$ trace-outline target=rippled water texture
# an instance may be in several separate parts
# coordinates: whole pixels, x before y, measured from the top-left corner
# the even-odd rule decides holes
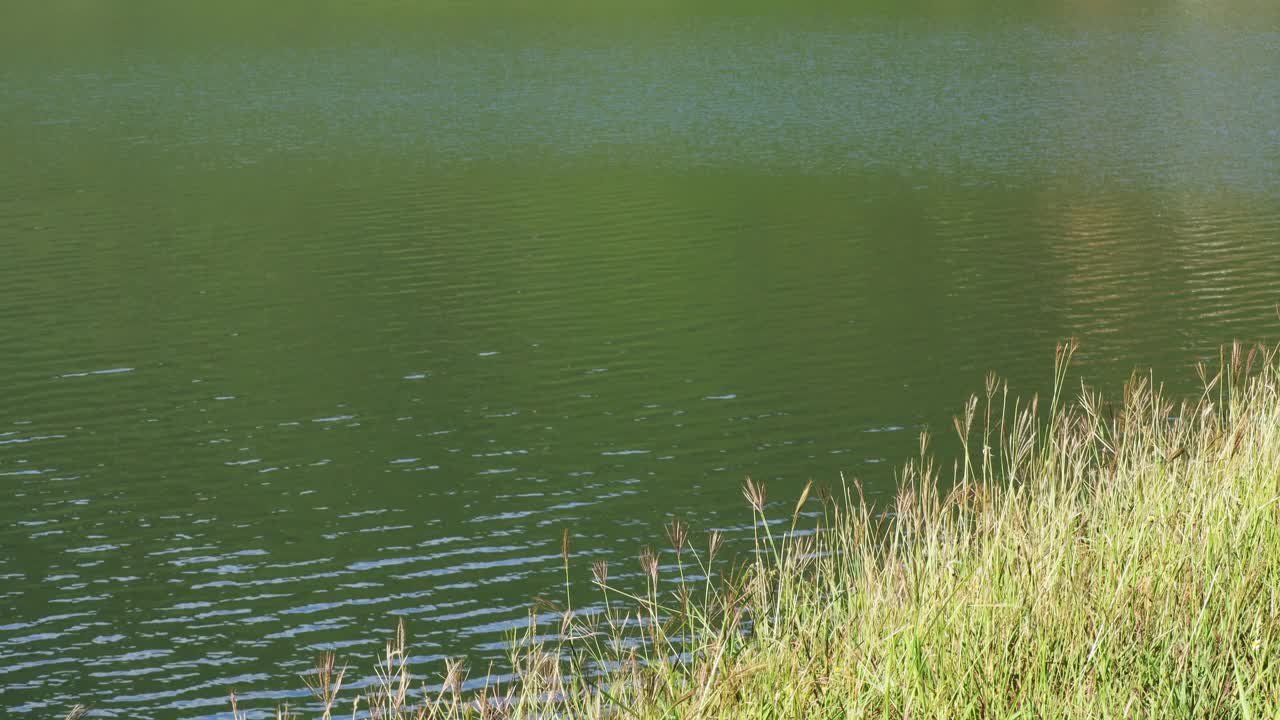
[[[609,558],[622,576],[671,515],[735,532],[749,519],[737,490],[744,474],[767,479],[781,515],[804,480],[859,476],[881,498],[926,426],[947,453],[950,416],[993,369],[1026,393],[1045,389],[1056,339],[1081,338],[1080,374],[1112,393],[1135,367],[1190,390],[1194,365],[1226,341],[1275,339],[1280,288],[1280,29],[1274,9],[1242,3],[1148,5],[1124,11],[1073,3],[1046,10],[767,11],[749,6],[685,11],[567,5],[546,12],[369,5],[59,3],[0,10],[0,716],[43,718],[82,700],[103,717],[198,718],[224,711],[229,686],[260,708],[297,695],[299,671],[319,649],[337,647],[362,670],[402,616],[428,675],[449,655],[498,659],[534,595],[557,593],[561,528],[571,529],[575,581],[584,586],[590,559]]]

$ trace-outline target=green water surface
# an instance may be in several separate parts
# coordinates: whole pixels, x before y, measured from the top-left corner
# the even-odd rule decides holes
[[[0,716],[46,718],[84,701],[102,718],[203,718],[225,713],[228,688],[259,709],[300,696],[298,674],[320,649],[337,648],[362,672],[402,616],[427,683],[450,656],[469,655],[480,673],[500,657],[534,596],[558,593],[561,528],[571,531],[574,577],[586,594],[589,562],[608,558],[620,583],[640,571],[634,555],[674,515],[739,536],[750,532],[739,484],[747,473],[765,480],[782,516],[805,480],[859,477],[881,499],[926,427],[947,453],[950,417],[993,369],[1026,393],[1046,389],[1057,339],[1079,337],[1078,374],[1113,394],[1130,371],[1151,369],[1182,393],[1223,342],[1280,336],[1280,16],[1270,3],[840,3],[657,3],[135,2],[6,3],[0,19]]]

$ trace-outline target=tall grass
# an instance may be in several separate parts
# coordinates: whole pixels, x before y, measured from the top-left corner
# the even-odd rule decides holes
[[[512,644],[513,681],[464,694],[465,669],[452,662],[427,684],[410,674],[403,632],[388,645],[372,687],[340,700],[343,676],[328,655],[308,680],[324,717],[358,714],[387,719],[524,718],[1278,718],[1280,714],[1280,375],[1275,349],[1232,347],[1214,374],[1201,368],[1202,393],[1174,407],[1147,378],[1134,377],[1115,406],[1085,387],[1068,388],[1066,371],[1075,345],[1058,348],[1053,395],[1046,404],[1018,401],[993,377],[954,421],[965,452],[943,478],[930,458],[928,436],[921,437],[920,456],[902,471],[900,489],[890,506],[873,508],[854,481],[831,491],[806,487],[785,524],[769,524],[765,486],[748,480],[743,492],[756,521],[755,556],[744,567],[721,567],[719,535],[694,543],[688,527],[678,521],[667,527],[671,550],[641,552],[646,590],[632,594],[610,584],[607,564],[592,567],[604,612],[576,614],[566,575],[566,597],[550,627],[533,612],[528,631]]]

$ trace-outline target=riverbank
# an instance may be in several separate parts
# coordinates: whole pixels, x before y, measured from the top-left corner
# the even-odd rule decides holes
[[[784,524],[765,522],[773,509],[763,486],[748,480],[743,494],[757,521],[756,560],[737,571],[721,564],[719,536],[698,539],[679,521],[666,528],[671,547],[640,553],[648,591],[630,594],[610,584],[607,565],[593,568],[600,593],[586,607],[575,593],[535,609],[528,633],[516,642],[512,661],[520,679],[466,693],[464,666],[410,668],[403,635],[392,642],[378,672],[382,687],[345,691],[340,664],[329,656],[308,680],[328,718],[372,709],[376,718],[514,717],[639,718],[1275,717],[1280,710],[1280,380],[1275,348],[1230,348],[1217,372],[1202,371],[1203,395],[1175,406],[1146,378],[1135,378],[1114,406],[1087,389],[1068,387],[1067,369],[1074,346],[1059,347],[1052,398],[1022,402],[993,377],[954,421],[966,455],[943,472],[930,460],[928,438],[921,439],[920,459],[907,465],[892,508],[871,508],[854,481],[831,491],[807,486]]]

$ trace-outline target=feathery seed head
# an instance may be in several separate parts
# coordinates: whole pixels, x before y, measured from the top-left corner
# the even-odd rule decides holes
[[[688,525],[678,518],[673,520],[666,526],[667,535],[677,555],[681,554],[687,538]]]
[[[756,483],[749,475],[746,479],[743,490],[744,497],[748,502],[756,513],[763,513],[766,500],[766,490],[763,483]]]

